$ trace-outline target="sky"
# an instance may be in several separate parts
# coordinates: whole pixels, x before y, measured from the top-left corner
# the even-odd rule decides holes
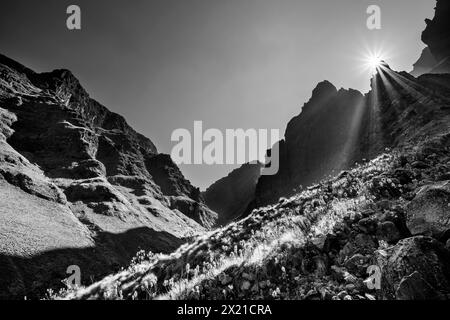
[[[282,136],[289,120],[299,114],[317,83],[325,79],[331,81],[336,87],[352,88],[367,92],[369,85],[370,73],[362,67],[362,59],[368,51],[383,50],[385,58],[393,69],[410,71],[424,47],[419,37],[425,26],[424,18],[433,18],[435,0],[187,0],[70,0],[0,0],[0,52],[39,72],[62,68],[72,70],[92,97],[113,111],[123,115],[131,126],[152,140],[160,152],[170,153],[176,143],[171,141],[171,133],[178,128],[193,130],[194,121],[202,120],[204,128],[231,129],[279,129]],[[219,165],[180,165],[182,172],[195,185],[203,189],[237,166]],[[66,28],[66,7],[76,3],[81,9],[81,30],[71,31]],[[381,6],[381,30],[369,30],[366,25],[368,5]]]

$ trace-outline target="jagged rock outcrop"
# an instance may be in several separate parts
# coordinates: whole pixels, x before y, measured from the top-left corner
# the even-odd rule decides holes
[[[437,62],[437,63],[429,73],[450,73],[450,22],[448,18],[450,14],[450,3],[445,0],[437,0],[435,11],[435,15],[432,20],[426,19],[427,26],[422,35],[422,41],[429,46],[430,50]]]
[[[429,47],[425,47],[427,48],[424,48],[417,62],[413,64],[413,70],[409,73],[415,77],[418,77],[424,74],[428,73],[436,66],[437,62],[430,50]]]
[[[280,157],[280,170],[275,176],[263,176],[259,179],[256,189],[255,206],[260,206],[276,201],[282,196],[289,196],[297,189],[308,186],[333,173],[337,173],[358,159],[352,141],[359,136],[359,127],[365,108],[363,95],[355,90],[336,89],[330,82],[326,81],[318,84],[314,90],[311,99],[303,106],[301,114],[291,120],[288,125],[285,134],[285,139],[279,143]]]
[[[371,91],[364,96],[354,90],[337,89],[330,83],[326,81],[319,84],[314,91],[310,101],[306,103],[299,115],[291,120],[287,127],[284,140],[279,142],[280,158],[280,170],[275,176],[263,176],[259,179],[256,189],[255,198],[247,213],[253,208],[276,202],[281,196],[289,196],[297,191],[316,183],[328,176],[347,169],[359,161],[372,158],[387,148],[397,147],[411,143],[421,141],[429,135],[433,125],[439,129],[446,124],[439,120],[439,114],[447,114],[446,100],[449,94],[450,78],[449,74],[425,74],[417,79],[405,72],[395,72],[385,63],[371,80]]]
[[[1,275],[0,296],[17,297],[36,294],[67,277],[65,270],[69,265],[79,264],[83,271],[83,280],[110,272],[127,263],[139,249],[167,252],[182,244],[182,239],[216,224],[217,214],[205,206],[199,191],[189,183],[169,157],[158,153],[154,144],[129,126],[123,117],[112,112],[91,98],[71,72],[67,70],[57,70],[47,73],[37,73],[0,54],[0,201],[1,205],[0,226],[0,260],[6,266]],[[42,262],[49,268],[40,271]]]
[[[280,161],[280,170],[275,176],[262,176],[257,183],[254,199],[250,203],[245,214],[249,214],[252,209],[276,202],[281,196],[288,196],[330,175],[348,168],[358,161],[372,158],[385,149],[408,143],[406,139],[420,141],[429,128],[423,126],[430,125],[430,119],[436,119],[436,114],[443,111],[443,99],[450,97],[449,77],[445,73],[450,73],[449,56],[450,27],[448,25],[449,2],[438,0],[434,20],[426,20],[427,26],[421,38],[428,46],[423,51],[411,74],[404,72],[394,72],[385,62],[371,81],[371,91],[365,96],[354,90],[336,89],[328,80],[318,84],[313,91],[310,101],[304,105],[300,114],[292,119],[286,128],[285,139],[278,142]]]
[[[242,215],[253,199],[257,182],[261,173],[261,164],[251,164],[247,163],[237,169],[232,171],[228,176],[221,179],[212,184],[203,194],[205,201],[209,208],[210,208],[219,214],[218,224],[225,224]]]
[[[210,209],[205,204],[199,188],[192,186],[188,180],[186,180],[180,170],[168,155],[159,154],[146,160],[147,167],[155,182],[157,183],[164,195],[168,197],[171,209],[177,209],[187,216],[209,229],[217,224],[218,214]]]

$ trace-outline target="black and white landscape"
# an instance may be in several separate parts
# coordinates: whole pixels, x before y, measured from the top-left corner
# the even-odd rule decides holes
[[[170,155],[158,152],[156,141],[139,133],[121,116],[95,100],[96,92],[89,92],[71,71],[63,69],[40,73],[13,56],[0,55],[0,299],[147,299],[256,300],[265,299],[314,300],[441,300],[450,298],[450,5],[447,0],[437,0],[434,19],[427,21],[421,37],[426,48],[411,72],[394,70],[388,60],[376,62],[368,93],[340,88],[326,80],[318,83],[297,115],[287,123],[283,138],[274,146],[279,150],[280,168],[276,175],[260,175],[262,164],[244,164],[202,191],[188,180]],[[79,271],[81,284],[72,286],[73,274]]]

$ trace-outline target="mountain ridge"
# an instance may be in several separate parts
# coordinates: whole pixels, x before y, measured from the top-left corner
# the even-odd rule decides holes
[[[275,196],[261,192],[260,202],[274,202],[264,207],[255,201],[246,216],[204,236],[193,239],[171,254],[158,256],[139,254],[139,259],[125,270],[79,290],[65,290],[51,298],[76,299],[228,299],[373,300],[447,300],[450,296],[450,230],[449,219],[450,187],[450,74],[424,74],[416,78],[405,72],[394,72],[383,62],[372,79],[370,93],[353,101],[363,102],[364,108],[348,107],[353,111],[363,111],[347,115],[354,125],[344,126],[347,139],[339,153],[347,155],[346,164],[349,168],[331,177],[320,177],[331,171],[329,166],[316,175],[317,183],[293,192],[291,198],[282,197],[276,201],[280,188],[286,192],[299,181],[290,182],[284,171],[296,171],[295,162],[301,156],[293,157],[288,154],[293,148],[286,148],[286,144],[295,144],[296,130],[292,130],[289,139],[279,141],[280,149],[281,173],[288,188],[272,177],[265,177],[267,186],[258,186],[276,192]],[[448,20],[445,13],[449,6],[448,1],[438,0],[434,22],[428,21],[424,42],[428,44],[432,54],[437,57],[449,49],[447,36],[442,43],[440,35],[450,30],[444,27]],[[335,87],[323,81],[319,89],[327,92],[325,100],[335,95]],[[369,268],[379,270],[379,280],[368,274]],[[313,114],[328,106],[319,100],[319,110],[308,110]],[[287,127],[296,129],[301,114]],[[321,154],[326,164],[331,155],[325,151]],[[359,156],[368,156],[357,163],[353,163]],[[328,136],[317,132],[317,139]]]
[[[141,249],[167,252],[173,250],[182,243],[182,239],[210,228],[216,223],[217,214],[206,207],[197,187],[193,187],[168,155],[159,154],[153,142],[130,127],[122,116],[112,112],[89,96],[75,76],[68,70],[60,69],[49,72],[38,73],[0,54],[0,184],[2,191],[2,204],[18,202],[18,206],[3,205],[0,217],[0,229],[4,237],[0,249],[1,260],[6,269],[0,281],[7,281],[1,286],[0,296],[32,296],[45,289],[49,282],[58,282],[55,273],[63,280],[67,266],[77,263],[84,271],[83,277],[87,279],[107,274],[128,263],[134,254]],[[39,271],[41,263],[53,265],[48,271]],[[29,233],[25,241],[13,234]],[[54,231],[46,230],[45,225],[51,225]],[[19,280],[19,285],[10,287]]]
[[[450,260],[448,224],[440,218],[448,217],[450,154],[450,75],[426,74],[419,78],[406,78],[407,74],[386,69],[376,74],[372,81],[372,91],[366,96],[382,113],[384,125],[383,137],[398,144],[392,149],[387,149],[372,160],[365,160],[333,177],[327,178],[271,205],[256,208],[246,217],[208,234],[191,240],[170,255],[149,256],[140,253],[138,261],[125,270],[90,286],[75,290],[64,291],[52,298],[76,299],[253,299],[352,300],[398,299],[402,300],[447,299],[450,292]],[[378,291],[368,286],[368,266],[381,268],[381,286]],[[118,288],[113,294],[109,294],[113,285]],[[433,87],[434,82],[442,83],[440,88]]]
[[[329,97],[341,92],[346,92],[345,88],[337,89],[328,79],[318,83],[312,92],[310,100],[304,104],[299,114],[291,119],[286,127],[284,139],[276,143],[280,151],[280,170],[275,176],[262,176],[257,184],[255,195],[243,216],[250,213],[254,208],[276,202],[281,196],[290,196],[297,190],[312,184],[327,176],[348,168],[362,159],[371,159],[387,147],[392,148],[394,142],[391,137],[390,128],[382,128],[391,124],[382,121],[382,112],[370,108],[374,103],[371,99],[370,92],[365,95],[360,110],[354,105],[350,111],[340,117],[341,122],[333,132],[332,126],[326,126],[322,123],[335,121],[333,106],[328,107],[329,113],[325,112],[322,116],[317,114],[318,109],[326,107],[326,101]],[[424,49],[411,74],[418,78],[424,74],[440,74],[450,73],[448,45],[448,20],[449,4],[442,0],[437,0],[435,16],[432,20],[426,19],[426,27],[421,36],[423,42],[428,46]],[[326,144],[328,139],[335,139],[331,146],[341,145],[332,152],[324,153],[316,152],[320,145]],[[346,134],[345,130],[353,130],[351,138],[345,137],[338,142],[335,138]],[[407,73],[399,73],[402,82],[413,81]],[[336,99],[331,103],[336,106],[350,104],[350,101],[340,101]],[[309,126],[310,121],[315,121],[320,125],[312,126],[314,130],[301,130]],[[349,128],[347,124],[353,122],[360,123],[359,128]],[[398,86],[398,79],[389,79],[389,85]],[[347,92],[357,95],[363,95],[358,91],[350,88]],[[332,156],[341,153],[340,157],[333,160]],[[434,86],[442,86],[439,82],[434,81]],[[317,141],[310,141],[312,136]],[[312,154],[315,160],[307,155]],[[331,149],[324,147],[325,151]],[[384,84],[381,80],[380,86]]]

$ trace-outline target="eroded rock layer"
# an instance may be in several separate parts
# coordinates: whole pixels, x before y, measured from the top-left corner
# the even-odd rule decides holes
[[[200,192],[187,181],[169,156],[159,154],[151,141],[131,128],[123,117],[110,111],[90,97],[70,71],[60,70],[39,74],[4,56],[0,55],[0,244],[1,275],[0,296],[18,297],[34,293],[66,277],[65,270],[70,265],[77,265],[81,267],[84,280],[110,272],[125,264],[141,249],[163,252],[171,251],[180,245],[184,238],[213,226],[218,215],[204,205]]]

